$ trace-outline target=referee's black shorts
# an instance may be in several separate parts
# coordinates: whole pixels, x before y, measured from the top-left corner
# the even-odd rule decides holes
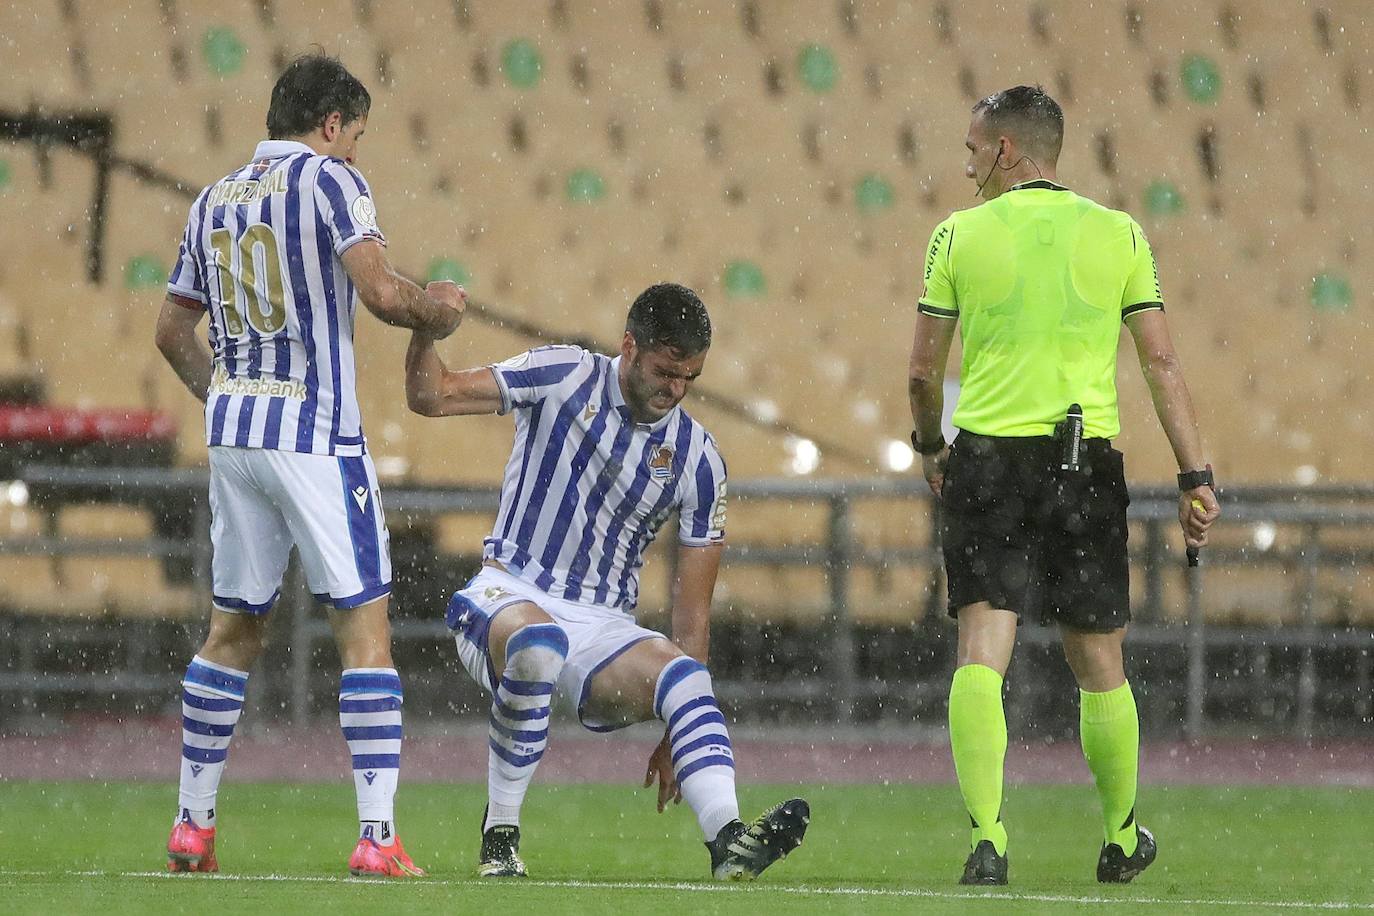
[[[961,608],[980,601],[1022,615],[1038,610],[1042,619],[1085,631],[1106,632],[1125,626],[1130,619],[1129,606],[1126,508],[1129,502],[1124,476],[1123,455],[1103,439],[1086,439],[1079,472],[1060,471],[1060,443],[1049,437],[1003,438],[982,436],[960,431],[953,445],[945,473],[942,495],[942,535],[951,617]]]

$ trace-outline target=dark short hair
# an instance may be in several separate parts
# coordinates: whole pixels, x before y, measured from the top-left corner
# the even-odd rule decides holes
[[[684,286],[674,283],[661,283],[649,287],[636,298],[629,311],[626,326],[638,345],[646,348],[667,347],[684,356],[693,356],[706,350],[711,344],[711,322],[705,306],[695,292]]]
[[[297,58],[288,65],[274,85],[266,121],[269,138],[278,139],[302,136],[310,133],[333,112],[338,111],[344,124],[367,115],[370,109],[371,96],[361,82],[348,71],[338,59],[322,53],[312,53]]]
[[[1064,118],[1062,108],[1040,85],[1030,86],[1022,85],[1007,89],[979,100],[972,108],[974,114],[983,113],[988,124],[996,133],[1011,136],[1032,155],[1038,155],[1051,162],[1057,161],[1063,144]]]

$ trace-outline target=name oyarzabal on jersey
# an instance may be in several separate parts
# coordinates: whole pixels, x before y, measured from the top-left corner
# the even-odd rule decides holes
[[[624,609],[636,607],[644,553],[673,512],[679,513],[678,542],[688,546],[706,546],[724,540],[727,470],[712,436],[679,406],[653,424],[634,423],[618,383],[620,357],[612,358],[569,345],[536,348],[490,368],[501,390],[501,414],[516,413],[516,436],[503,479],[500,508],[491,536],[485,540],[484,555],[556,598]]]
[[[206,407],[207,445],[261,448],[346,457],[364,454],[365,444],[355,387],[354,330],[355,292],[340,259],[346,249],[367,238],[384,243],[367,183],[358,171],[340,159],[319,155],[302,143],[267,140],[257,146],[253,161],[203,190],[191,208],[179,255],[168,282],[169,292],[204,303],[209,315],[213,370]]]

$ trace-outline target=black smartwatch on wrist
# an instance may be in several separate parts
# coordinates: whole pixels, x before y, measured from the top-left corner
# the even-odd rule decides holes
[[[1209,467],[1202,470],[1195,470],[1178,474],[1177,479],[1179,490],[1185,492],[1203,486],[1207,486],[1215,489],[1213,470]]]
[[[938,435],[936,440],[929,445],[923,445],[920,441],[916,431],[912,431],[910,438],[913,450],[919,455],[926,457],[937,454],[946,447],[946,441],[942,434]]]

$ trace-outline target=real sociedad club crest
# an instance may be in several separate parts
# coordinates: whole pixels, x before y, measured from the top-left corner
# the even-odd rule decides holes
[[[658,480],[666,480],[671,476],[674,453],[673,449],[668,446],[662,445],[655,448],[651,453],[649,459],[649,465],[651,476]]]

